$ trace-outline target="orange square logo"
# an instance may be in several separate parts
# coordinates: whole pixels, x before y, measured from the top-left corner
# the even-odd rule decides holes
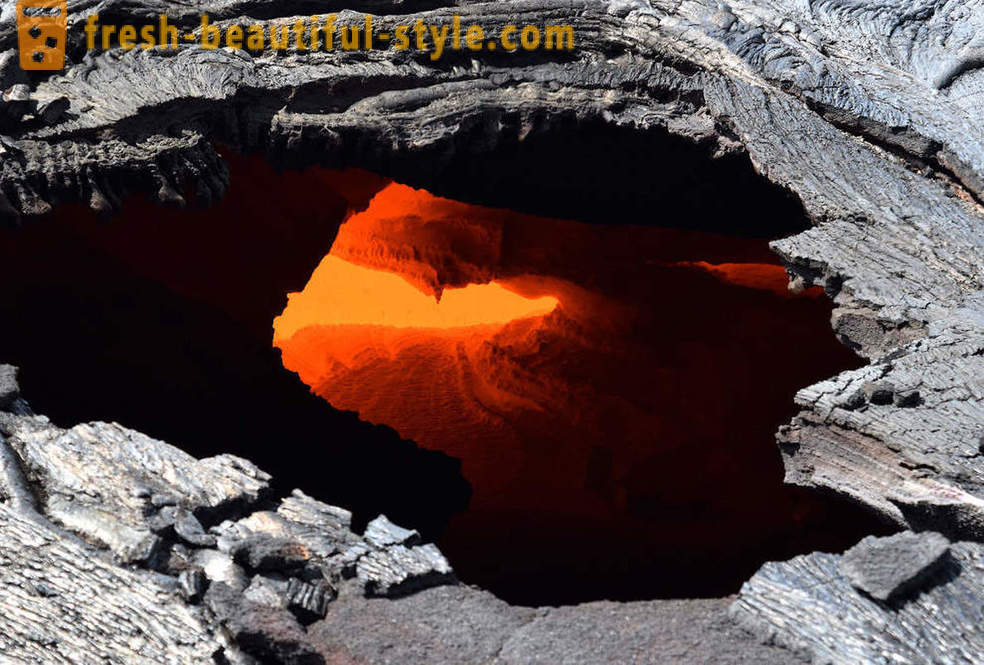
[[[25,70],[60,70],[64,68],[67,30],[67,0],[17,0],[17,11],[18,43],[21,68]]]

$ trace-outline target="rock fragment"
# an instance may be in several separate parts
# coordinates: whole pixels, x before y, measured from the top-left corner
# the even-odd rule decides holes
[[[270,477],[245,460],[227,454],[199,460],[176,448],[116,424],[91,423],[64,430],[53,425],[45,418],[22,416],[5,420],[8,442],[20,457],[28,477],[41,487],[46,515],[92,541],[102,543],[123,561],[146,561],[158,551],[161,539],[155,534],[173,526],[176,536],[196,546],[213,546],[215,537],[205,532],[195,514],[214,515],[256,502],[268,489]]]
[[[360,558],[356,565],[357,577],[363,583],[366,595],[394,597],[427,587],[450,582],[454,580],[451,566],[440,552],[434,545],[429,544],[410,548],[400,545],[392,546],[382,550],[371,551]]]
[[[256,571],[283,571],[292,570],[303,567],[310,560],[310,553],[301,543],[287,538],[276,537],[261,533],[257,533],[249,536],[235,545],[231,552],[237,563]]]
[[[180,573],[178,578],[181,592],[183,597],[188,601],[193,603],[200,601],[208,585],[208,580],[203,571],[199,569],[188,569]]]
[[[18,49],[9,49],[0,54],[0,90],[6,90],[16,84],[23,84],[28,82],[26,73],[20,66]]]
[[[231,633],[242,650],[265,663],[282,663],[286,665],[323,665],[324,659],[311,644],[303,628],[292,614],[281,609],[253,602],[223,583],[211,585],[205,595],[205,602]]]
[[[420,542],[420,535],[417,531],[405,529],[394,524],[384,515],[380,515],[368,524],[363,537],[371,544],[377,547],[384,547],[397,544],[404,545],[413,545]]]
[[[37,117],[46,125],[53,125],[60,121],[70,106],[70,102],[68,98],[64,96],[59,96],[49,101],[39,105],[36,112]]]
[[[336,597],[337,592],[330,584],[323,580],[318,580],[314,582],[305,582],[291,577],[287,582],[285,595],[287,606],[304,626],[324,618],[329,604]]]
[[[918,533],[905,532],[882,538],[869,536],[843,554],[839,568],[847,577],[853,586],[878,600],[886,602],[896,601],[916,590],[939,567],[949,550],[950,542],[943,535],[931,532]]]
[[[286,608],[287,604],[286,598],[287,586],[287,580],[281,575],[273,574],[269,575],[255,575],[250,582],[249,586],[243,593],[244,597],[253,602],[271,607]]]
[[[31,99],[29,85],[18,83],[5,90],[0,95],[0,121],[12,129],[22,122],[27,114],[32,113],[36,108],[36,101]]]
[[[232,559],[228,554],[209,549],[196,550],[193,556],[193,564],[203,570],[204,574],[211,583],[222,583],[234,590],[243,591],[249,586],[249,580],[241,567],[234,563]]]
[[[190,544],[202,547],[214,547],[216,543],[216,537],[210,534],[207,534],[199,521],[192,512],[185,509],[176,509],[175,514],[174,529],[177,535],[183,540]]]
[[[0,410],[5,411],[11,410],[20,396],[19,387],[17,380],[17,368],[10,365],[0,365]]]
[[[859,663],[890,663],[977,665],[984,650],[984,633],[979,628],[984,619],[980,590],[984,584],[984,545],[974,542],[956,542],[926,576],[915,593],[900,599],[906,602],[888,603],[873,600],[867,591],[859,591],[846,571],[859,565],[857,560],[874,561],[874,569],[866,567],[865,585],[884,596],[900,584],[888,565],[893,555],[899,559],[897,563],[911,571],[924,565],[946,546],[944,538],[934,533],[910,533],[894,535],[887,545],[862,541],[851,565],[844,566],[845,555],[818,553],[799,556],[785,562],[766,563],[742,588],[731,610],[732,616],[764,641],[790,648],[817,663],[852,665]],[[913,544],[921,553],[911,554]]]

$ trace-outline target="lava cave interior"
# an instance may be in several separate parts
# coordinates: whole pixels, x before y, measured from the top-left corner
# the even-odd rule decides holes
[[[380,512],[438,542],[461,578],[521,605],[730,594],[763,562],[817,549],[839,549],[885,527],[841,499],[786,486],[773,432],[795,414],[795,390],[862,362],[837,342],[829,326],[831,303],[816,289],[793,295],[767,239],[803,229],[806,217],[795,201],[757,176],[746,160],[715,160],[665,139],[666,179],[629,172],[652,152],[621,160],[597,183],[583,180],[585,155],[603,155],[606,144],[560,146],[563,139],[547,137],[454,165],[438,175],[381,167],[406,185],[358,169],[275,172],[259,158],[230,154],[231,190],[215,206],[175,211],[133,196],[119,216],[106,222],[81,207],[63,206],[47,218],[0,232],[0,271],[7,289],[0,332],[1,361],[20,366],[23,392],[34,408],[63,426],[90,420],[116,421],[177,445],[199,457],[227,452],[247,457],[272,474],[281,492],[299,487],[315,497],[353,510],[357,528]]]

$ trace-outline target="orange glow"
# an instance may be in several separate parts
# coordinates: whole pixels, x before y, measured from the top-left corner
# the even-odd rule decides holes
[[[290,294],[285,312],[274,320],[275,340],[288,339],[301,329],[314,325],[364,325],[400,328],[442,329],[506,323],[516,320],[549,313],[559,304],[552,295],[529,299],[507,289],[495,282],[445,290],[440,302],[424,293],[398,275],[356,265],[329,254],[318,267],[303,292]]]
[[[341,226],[332,248],[301,293],[294,293],[273,327],[284,366],[337,409],[357,412],[362,420],[392,427],[403,437],[458,458],[473,491],[468,513],[456,517],[445,549],[483,570],[516,561],[505,533],[523,529],[544,548],[539,558],[552,564],[587,549],[580,535],[589,529],[600,533],[598,557],[649,556],[649,551],[715,548],[717,543],[779,538],[807,523],[794,517],[813,509],[781,486],[781,464],[772,442],[776,426],[793,415],[795,390],[828,374],[851,354],[828,336],[829,305],[817,289],[795,294],[787,289],[788,277],[763,241],[643,226],[600,227],[467,204],[391,182]]]
[[[397,183],[390,183],[376,194],[365,211],[355,215],[340,228],[331,250],[332,255],[353,263],[398,274],[422,291],[440,298],[444,289],[486,283],[494,279],[493,267],[500,259],[504,223],[510,218],[510,212],[482,208],[447,199]]]
[[[807,290],[800,294],[793,294],[788,287],[789,277],[784,267],[780,265],[756,263],[726,263],[714,264],[704,261],[692,261],[688,262],[677,262],[672,265],[694,268],[705,271],[724,282],[740,286],[772,292],[781,296],[805,295],[815,297],[824,295],[822,288],[816,287]]]

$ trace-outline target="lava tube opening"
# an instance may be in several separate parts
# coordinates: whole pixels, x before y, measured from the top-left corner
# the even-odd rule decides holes
[[[486,202],[485,207],[435,195],[366,171],[313,169],[276,173],[260,159],[229,154],[231,191],[212,207],[169,210],[134,197],[116,219],[101,223],[91,211],[62,206],[46,219],[0,233],[0,272],[9,296],[0,303],[2,361],[20,366],[23,392],[36,410],[64,427],[91,420],[116,421],[202,456],[231,452],[250,459],[272,475],[282,493],[297,487],[326,502],[353,510],[356,529],[380,513],[438,543],[463,581],[480,585],[511,602],[531,605],[731,594],[762,562],[820,549],[839,550],[882,527],[861,510],[835,498],[785,486],[774,432],[794,415],[796,390],[862,362],[837,342],[828,324],[832,305],[817,289],[793,295],[762,231],[804,225],[803,215],[768,188],[754,190],[744,217],[762,216],[768,224],[742,226],[750,237],[714,231],[728,224],[703,220],[721,207],[689,191],[655,209],[647,203],[621,208],[613,198],[590,209],[561,196],[559,176],[535,202],[536,172],[510,176],[507,200],[537,216],[495,205],[496,189],[477,177],[462,197]],[[719,174],[699,155],[682,162],[698,169],[679,182],[705,179],[728,188],[735,164]],[[584,215],[576,221],[548,217],[550,209]],[[495,159],[481,167],[475,173],[495,172]]]
[[[796,295],[787,289],[787,275],[763,240],[654,227],[611,225],[603,227],[466,204],[392,182],[377,193],[367,208],[343,222],[331,251],[273,324],[285,365],[335,408],[357,412],[363,420],[389,426],[420,445],[458,458],[474,492],[468,510],[455,516],[439,542],[462,577],[514,602],[536,604],[594,599],[729,593],[765,559],[850,543],[861,520],[842,504],[784,485],[773,432],[796,412],[791,398],[797,389],[859,362],[829,334],[830,305],[818,288]]]

